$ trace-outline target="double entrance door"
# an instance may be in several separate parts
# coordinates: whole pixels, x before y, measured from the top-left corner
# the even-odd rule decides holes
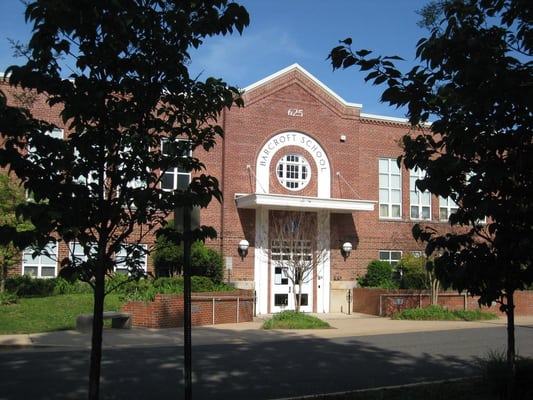
[[[314,262],[312,248],[312,244],[310,240],[271,240],[271,258],[270,262],[271,290],[270,308],[272,313],[277,313],[286,310],[298,310],[304,312],[312,312],[313,304]]]

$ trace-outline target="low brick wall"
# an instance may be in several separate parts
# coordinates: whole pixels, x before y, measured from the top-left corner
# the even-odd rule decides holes
[[[253,320],[253,306],[254,302],[253,291],[239,290],[239,291],[207,293],[193,293],[191,297],[191,322],[193,326],[212,325],[216,324],[244,322]],[[126,303],[121,307],[121,311],[132,313],[132,327],[157,328],[163,328],[182,327],[184,323],[184,295],[162,294],[157,294],[153,302],[134,301]]]
[[[355,288],[353,291],[353,311],[361,313],[383,316],[390,316],[405,309],[421,307],[427,307],[430,303],[430,293],[426,291],[392,290],[376,288]],[[455,292],[440,292],[438,298],[438,304],[451,310],[460,309],[473,310],[479,308],[478,300],[478,296],[468,296],[464,294],[459,294]],[[515,306],[515,315],[521,316],[533,315],[533,291],[517,291],[514,296]],[[499,305],[496,304],[490,307],[482,307],[482,310],[497,313],[503,316],[499,309]]]

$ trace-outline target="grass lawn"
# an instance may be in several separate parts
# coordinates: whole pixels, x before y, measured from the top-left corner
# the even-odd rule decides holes
[[[330,326],[327,322],[323,321],[318,318],[299,312],[289,311],[285,311],[275,315],[263,324],[263,329],[320,329],[329,328]]]
[[[93,304],[93,294],[69,294],[55,296],[27,298],[19,298],[15,304],[5,305],[0,305],[0,334],[22,334],[74,329],[76,324],[76,318],[79,314],[92,312]],[[106,296],[105,307],[105,311],[119,311],[121,304],[117,295],[110,294]]]

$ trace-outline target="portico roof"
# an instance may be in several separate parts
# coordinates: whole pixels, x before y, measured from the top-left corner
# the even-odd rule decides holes
[[[376,201],[348,199],[328,198],[321,198],[304,196],[273,194],[251,193],[253,194],[235,194],[235,203],[237,208],[250,209],[257,209],[263,207],[271,209],[296,210],[316,211],[323,210],[340,213],[351,213],[357,211],[373,211]]]

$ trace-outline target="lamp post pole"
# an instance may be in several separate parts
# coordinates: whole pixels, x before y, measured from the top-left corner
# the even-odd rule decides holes
[[[181,233],[183,244],[183,267],[184,289],[183,329],[184,340],[183,351],[184,363],[183,367],[184,383],[184,400],[192,400],[192,351],[191,328],[192,323],[191,316],[191,265],[192,225],[191,208],[186,207],[176,208],[174,212],[174,225],[177,232]]]
[[[191,328],[191,244],[191,212],[190,208],[186,207],[183,210],[184,256],[184,341],[184,396],[185,400],[192,400],[192,351]]]

